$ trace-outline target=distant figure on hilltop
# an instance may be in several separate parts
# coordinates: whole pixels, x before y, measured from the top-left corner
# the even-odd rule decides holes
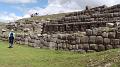
[[[9,34],[9,47],[7,48],[13,48],[14,41],[15,35],[13,28]]]
[[[40,14],[38,13],[33,13],[35,14],[31,14],[31,17],[38,16]]]

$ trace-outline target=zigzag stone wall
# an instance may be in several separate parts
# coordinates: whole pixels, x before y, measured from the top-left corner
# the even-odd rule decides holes
[[[110,49],[120,48],[120,31],[119,33],[118,29],[114,28],[104,27],[99,27],[101,28],[90,29],[86,29],[86,31],[84,32],[80,32],[72,34],[55,34],[49,35],[45,34],[41,36],[35,35],[29,35],[25,34],[21,35],[16,34],[15,42],[18,44],[32,46],[30,47],[41,48],[46,48],[58,50],[67,50],[72,51],[85,52],[89,52],[102,51]],[[6,41],[8,40],[8,37],[4,34],[0,36],[0,39]]]

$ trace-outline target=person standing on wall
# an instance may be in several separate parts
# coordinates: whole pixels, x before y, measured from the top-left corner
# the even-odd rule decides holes
[[[9,47],[7,48],[13,48],[14,41],[15,35],[13,28],[9,34]]]

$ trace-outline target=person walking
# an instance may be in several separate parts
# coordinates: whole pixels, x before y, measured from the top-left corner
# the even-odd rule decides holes
[[[12,31],[14,31],[13,28],[9,34],[9,47],[7,48],[13,48],[14,41],[15,35],[16,34]]]

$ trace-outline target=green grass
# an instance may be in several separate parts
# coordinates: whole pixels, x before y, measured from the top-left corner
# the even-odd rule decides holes
[[[52,20],[54,20],[59,19],[63,17],[68,13],[62,13],[58,14],[55,14],[42,16],[38,16],[30,18],[30,19],[37,20],[41,20],[42,19],[47,20],[48,18]]]
[[[24,18],[16,21],[18,21],[18,22],[22,20],[40,20],[38,21],[44,20],[48,20],[49,17],[50,20],[54,20],[59,19],[65,16],[67,13],[61,13],[57,14],[48,15],[40,16],[36,16],[29,18]],[[24,23],[24,22],[23,21],[23,23]],[[30,22],[29,21],[29,23],[30,23]]]
[[[25,46],[15,45],[14,44],[14,48],[10,49],[11,48],[6,48],[8,47],[8,43],[0,41],[0,67],[84,67],[88,66],[89,67],[96,67],[100,66],[104,67],[104,65],[110,65],[112,67],[120,67],[120,49],[108,50],[108,51],[92,53],[82,54],[72,52],[62,51],[57,51],[45,49],[38,49]]]

